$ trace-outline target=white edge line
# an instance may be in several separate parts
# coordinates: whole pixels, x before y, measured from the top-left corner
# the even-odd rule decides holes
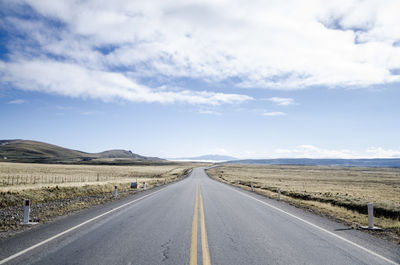
[[[9,261],[30,251],[57,238],[74,230],[101,217],[118,210],[124,207],[133,203],[141,200],[162,191],[169,187],[164,187],[164,188],[146,195],[137,199],[124,204],[117,207],[104,213],[90,219],[73,227],[66,230],[49,238],[34,245],[16,253],[0,261],[0,264],[3,264]]]
[[[225,186],[228,188],[234,191],[261,203],[267,206],[276,210],[292,217],[307,224],[328,234],[356,247],[383,260],[387,262],[395,265],[399,265],[399,263],[397,263],[375,252],[355,243],[345,238],[325,229],[310,222],[290,213],[283,210],[268,203],[261,200],[255,198],[242,192],[228,186]]]

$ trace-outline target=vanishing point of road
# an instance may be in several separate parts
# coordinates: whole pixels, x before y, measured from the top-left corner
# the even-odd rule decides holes
[[[9,238],[0,241],[0,264],[137,264],[141,265],[150,264],[217,264],[221,265],[252,264],[400,264],[400,246],[376,238],[366,233],[352,229],[346,226],[275,200],[265,198],[259,195],[232,187],[209,178],[202,167],[193,170],[189,177],[179,182],[149,190],[61,218],[51,223],[38,226]]]

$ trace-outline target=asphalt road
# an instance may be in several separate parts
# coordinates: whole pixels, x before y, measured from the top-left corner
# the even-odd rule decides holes
[[[202,168],[194,169],[190,176],[183,181],[151,190],[62,218],[52,223],[39,226],[11,238],[0,241],[0,264],[168,264],[319,264],[400,264],[400,247],[374,237],[366,233],[350,229],[343,225],[312,214],[284,203],[273,200],[214,181],[207,176]]]

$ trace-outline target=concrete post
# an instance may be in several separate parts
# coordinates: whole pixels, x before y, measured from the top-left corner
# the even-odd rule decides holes
[[[115,187],[114,194],[114,198],[118,197],[118,189],[116,185]]]
[[[29,221],[30,217],[30,200],[26,199],[24,205],[24,213],[23,224],[28,224],[30,220]]]
[[[253,181],[252,183],[251,181],[251,191],[254,191]]]
[[[143,182],[143,190],[146,190],[146,182]]]
[[[277,192],[278,190],[278,200],[280,200],[281,191],[279,186]]]
[[[373,203],[368,203],[368,227],[369,229],[373,229],[374,227],[374,220],[373,207]]]

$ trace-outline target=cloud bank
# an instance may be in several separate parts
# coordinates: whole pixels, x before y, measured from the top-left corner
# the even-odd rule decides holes
[[[123,99],[136,102],[159,102],[164,103],[183,102],[197,104],[222,104],[243,102],[253,99],[245,95],[176,86],[180,80],[199,80],[213,84],[229,84],[238,90],[242,88],[258,88],[284,90],[301,89],[314,86],[335,87],[365,87],[400,82],[400,17],[397,13],[400,8],[400,1],[357,0],[328,2],[323,0],[289,1],[199,1],[195,0],[187,1],[72,1],[62,0],[56,1],[6,0],[1,3],[2,15],[0,27],[7,35],[6,58],[0,61],[1,80],[20,89],[41,91],[75,97],[99,98],[104,100]],[[144,80],[152,80],[153,84],[146,84]],[[286,102],[275,102],[281,105],[290,104]]]
[[[366,148],[364,152],[357,152],[353,150],[343,149],[330,149],[322,148],[312,145],[300,145],[296,147],[291,149],[282,149],[280,148],[275,150],[276,157],[301,158],[342,158],[346,159],[361,158],[400,158],[400,150],[385,149],[381,147],[372,147]]]

